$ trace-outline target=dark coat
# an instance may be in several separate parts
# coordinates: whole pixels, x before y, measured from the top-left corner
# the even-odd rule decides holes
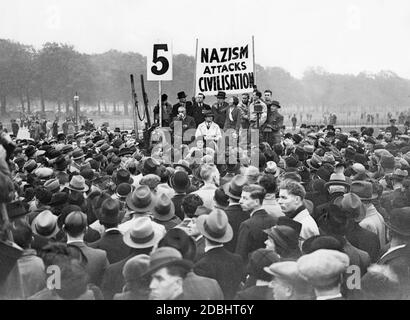
[[[227,250],[231,252],[235,252],[239,231],[239,230],[241,223],[248,219],[249,219],[249,212],[244,212],[242,208],[239,203],[237,204],[231,205],[226,208],[225,212],[227,215],[229,223],[231,226],[233,230],[233,237],[231,241],[225,244],[226,251]]]
[[[130,249],[123,241],[123,236],[119,230],[110,230],[104,233],[101,238],[97,241],[89,244],[90,247],[104,250],[107,254],[107,258],[110,264],[112,264],[124,259],[130,254]]]
[[[198,125],[206,120],[205,119],[203,112],[205,110],[211,110],[211,106],[207,104],[202,103],[202,106],[199,106],[198,103],[195,102],[193,106],[193,115],[196,124]]]
[[[267,286],[257,286],[255,285],[238,292],[236,296],[235,295],[235,300],[273,300],[273,290]]]
[[[212,105],[211,109],[214,115],[214,121],[221,129],[224,128],[225,120],[227,115],[226,114],[226,110],[229,106],[230,105],[226,102],[224,102],[223,105],[218,105],[218,103],[216,103]]]
[[[205,253],[201,259],[195,264],[194,271],[197,275],[211,278],[216,280],[222,289],[225,299],[229,300],[234,298],[244,274],[244,266],[242,258],[239,255],[231,253],[222,247],[212,249]]]
[[[358,223],[354,222],[351,227],[347,232],[346,237],[351,244],[357,248],[362,250],[368,253],[372,263],[376,262],[380,254],[380,242],[378,236],[374,233],[361,227]]]
[[[389,265],[398,276],[400,285],[402,289],[404,296],[403,298],[407,298],[410,296],[409,291],[410,293],[410,246],[406,245],[405,247],[397,249],[381,257],[377,263],[383,265]]]
[[[235,252],[241,256],[245,263],[248,261],[248,255],[257,249],[266,247],[264,242],[267,240],[268,235],[262,231],[275,225],[275,219],[270,215],[263,209],[261,209],[255,212],[254,212],[252,216],[240,224],[236,248]]]
[[[187,195],[185,194],[175,194],[173,198],[171,200],[173,201],[175,208],[175,215],[181,219],[182,222],[184,218],[184,214],[181,209],[181,206],[183,198]]]
[[[105,271],[101,285],[101,289],[103,293],[105,300],[112,300],[114,295],[114,294],[122,292],[123,286],[125,285],[125,281],[122,273],[124,265],[128,260],[137,255],[141,254],[145,254],[149,255],[152,249],[152,247],[148,248],[142,249],[134,249],[129,256],[122,260],[113,264],[110,264]]]
[[[216,280],[206,277],[200,276],[191,271],[187,275],[183,283],[183,287],[184,295],[186,300],[224,300],[223,292],[222,292],[221,288]]]
[[[241,121],[241,112],[239,108],[240,107],[235,106],[232,112],[232,115],[233,121],[230,120],[229,115],[230,108],[229,106],[226,110],[226,116],[224,125],[223,129],[225,130],[230,129],[234,129],[238,131],[240,129]]]
[[[188,116],[193,116],[193,107],[192,102],[187,100],[185,104],[186,111]],[[176,117],[178,114],[178,108],[183,105],[179,102],[177,104],[173,105],[171,117],[172,118]]]
[[[87,259],[87,263],[85,268],[90,278],[89,282],[98,286],[100,285],[103,276],[106,269],[109,265],[107,257],[107,253],[104,251],[99,249],[95,249],[88,246],[82,242],[74,242],[69,245],[75,246],[80,249]]]

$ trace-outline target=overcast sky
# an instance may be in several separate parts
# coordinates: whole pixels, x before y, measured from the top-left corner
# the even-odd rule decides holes
[[[48,40],[73,44],[77,50],[87,53],[101,53],[111,49],[123,51],[135,51],[147,55],[151,49],[150,44],[157,39],[172,39],[173,52],[194,55],[196,38],[202,39],[237,40],[255,36],[256,62],[264,66],[280,66],[291,72],[295,77],[300,77],[305,69],[311,66],[321,66],[331,72],[356,74],[361,71],[377,72],[381,70],[391,70],[404,77],[410,78],[410,0],[353,0],[349,1],[333,0],[288,0],[284,1],[264,0],[233,0],[229,1],[219,0],[74,0],[0,0],[0,37],[34,45],[37,49]]]

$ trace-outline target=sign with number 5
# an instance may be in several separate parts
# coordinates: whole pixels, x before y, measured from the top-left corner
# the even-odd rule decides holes
[[[147,81],[167,81],[172,80],[172,47],[171,43],[163,42],[159,42],[154,44],[153,43],[151,54],[147,58]]]

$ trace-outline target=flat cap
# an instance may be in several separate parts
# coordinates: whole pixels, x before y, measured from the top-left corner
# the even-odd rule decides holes
[[[297,262],[297,268],[302,277],[315,287],[321,287],[335,283],[339,279],[340,275],[344,273],[349,265],[349,257],[344,253],[334,250],[320,249],[309,254],[300,257]]]

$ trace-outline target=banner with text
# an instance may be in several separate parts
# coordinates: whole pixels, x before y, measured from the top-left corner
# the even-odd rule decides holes
[[[253,91],[254,80],[253,49],[252,39],[239,44],[227,46],[219,46],[211,45],[198,41],[197,51],[196,72],[196,77],[195,94],[202,93],[206,96],[216,94],[220,91],[224,91],[228,94],[238,94]]]

